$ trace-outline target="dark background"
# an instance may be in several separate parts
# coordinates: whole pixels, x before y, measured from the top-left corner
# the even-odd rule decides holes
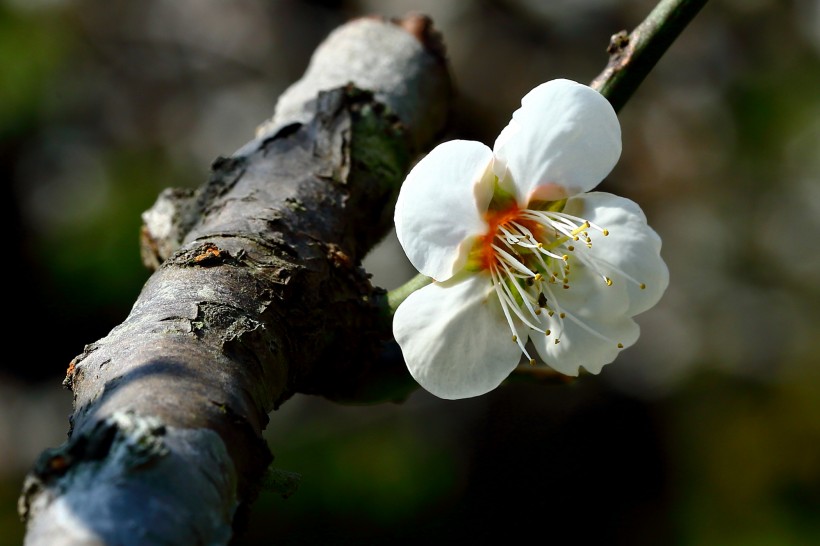
[[[348,408],[310,397],[296,397],[272,415],[267,433],[278,467],[304,475],[299,491],[287,500],[265,492],[253,510],[244,544],[378,544],[516,541],[529,533],[552,543],[727,545],[806,545],[820,543],[820,246],[820,1],[712,0],[620,114],[625,154],[602,188],[637,200],[663,239],[671,286],[658,307],[639,317],[643,337],[601,373],[562,387],[511,383],[481,398],[448,403],[418,391],[406,404]],[[429,13],[443,33],[459,95],[450,137],[479,139],[490,145],[528,89],[557,76],[588,82],[605,66],[609,35],[636,26],[655,4],[649,1],[581,0],[388,1],[160,0],[131,1],[0,0],[0,162],[5,190],[4,313],[12,335],[0,365],[0,545],[20,544],[23,530],[14,510],[24,474],[40,450],[64,441],[71,396],[59,386],[70,359],[123,320],[148,274],[139,264],[139,217],[165,186],[193,187],[205,180],[211,160],[239,148],[271,112],[277,96],[302,73],[314,48],[331,29],[360,14]],[[394,287],[413,273],[390,238],[365,263],[383,286]]]

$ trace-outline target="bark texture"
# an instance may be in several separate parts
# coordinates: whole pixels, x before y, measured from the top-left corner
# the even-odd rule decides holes
[[[73,390],[75,406],[67,443],[42,455],[27,479],[20,502],[29,545],[226,544],[272,458],[261,436],[269,413],[296,392],[316,393],[337,399],[372,399],[380,394],[368,391],[368,385],[384,385],[391,374],[404,375],[404,369],[377,367],[385,330],[383,293],[372,287],[358,262],[391,226],[395,196],[412,158],[443,128],[451,90],[439,43],[427,18],[411,17],[397,23],[364,18],[344,26],[319,47],[303,79],[282,95],[273,118],[261,126],[256,138],[230,157],[216,159],[210,180],[196,191],[166,190],[144,217],[142,257],[155,270],[126,320],[103,339],[89,345],[70,365],[65,384]]]

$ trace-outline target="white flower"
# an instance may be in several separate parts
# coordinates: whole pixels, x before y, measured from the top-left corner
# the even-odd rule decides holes
[[[437,282],[412,293],[395,312],[393,330],[409,370],[421,386],[439,397],[455,399],[480,395],[497,387],[525,356],[533,364],[532,348],[544,363],[564,374],[576,376],[581,366],[595,374],[638,338],[640,328],[631,318],[655,305],[668,285],[668,271],[660,255],[661,242],[636,203],[608,193],[590,191],[612,170],[621,153],[620,127],[615,112],[605,98],[591,88],[566,80],[554,80],[538,86],[522,99],[522,103],[491,149],[475,141],[450,141],[438,146],[412,169],[402,187],[396,206],[395,221],[399,241],[414,267]]]

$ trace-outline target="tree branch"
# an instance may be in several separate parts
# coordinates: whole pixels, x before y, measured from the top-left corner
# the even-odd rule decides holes
[[[335,31],[317,51],[305,76],[281,97],[272,120],[260,128],[258,137],[230,157],[216,160],[210,180],[196,192],[165,191],[146,216],[142,234],[144,260],[155,269],[126,320],[103,339],[88,346],[69,366],[65,384],[74,391],[74,410],[67,444],[43,454],[26,480],[20,506],[29,545],[130,544],[226,544],[272,458],[261,436],[269,412],[296,392],[337,393],[354,388],[363,362],[374,362],[383,320],[373,302],[378,295],[357,263],[391,226],[393,202],[412,156],[442,128],[449,105],[449,78],[428,19],[413,16],[399,25],[375,19],[360,19]]]
[[[610,101],[616,111],[620,110],[667,50],[705,4],[708,0],[661,0],[643,22],[630,33],[622,31],[612,36],[607,50],[610,55],[608,66],[589,84]]]
[[[297,392],[317,393],[339,401],[400,398],[415,387],[390,336],[390,306],[399,301],[372,287],[357,263],[390,226],[396,194],[412,156],[430,144],[448,116],[450,87],[438,40],[427,19],[413,16],[396,25],[373,19],[359,20],[337,31],[317,50],[304,77],[282,96],[272,119],[261,126],[255,139],[231,157],[216,160],[210,181],[196,191],[167,190],[144,216],[142,255],[145,262],[155,270],[126,320],[105,338],[90,345],[70,364],[65,383],[75,394],[68,443],[41,456],[26,481],[20,503],[30,545],[227,543],[247,504],[252,501],[271,456],[261,436],[269,412]],[[634,32],[611,48],[610,66],[592,83],[619,109],[705,0],[664,0]]]

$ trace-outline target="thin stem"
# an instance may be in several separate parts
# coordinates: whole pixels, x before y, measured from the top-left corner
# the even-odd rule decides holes
[[[415,291],[432,283],[433,279],[422,274],[418,274],[403,285],[395,289],[388,292],[387,299],[387,305],[391,316],[393,315],[400,304]]]
[[[708,0],[661,0],[643,22],[628,35],[624,30],[612,36],[608,50],[610,57],[607,67],[589,85],[605,96],[617,112],[623,107],[651,70],[683,30],[705,4]]]

